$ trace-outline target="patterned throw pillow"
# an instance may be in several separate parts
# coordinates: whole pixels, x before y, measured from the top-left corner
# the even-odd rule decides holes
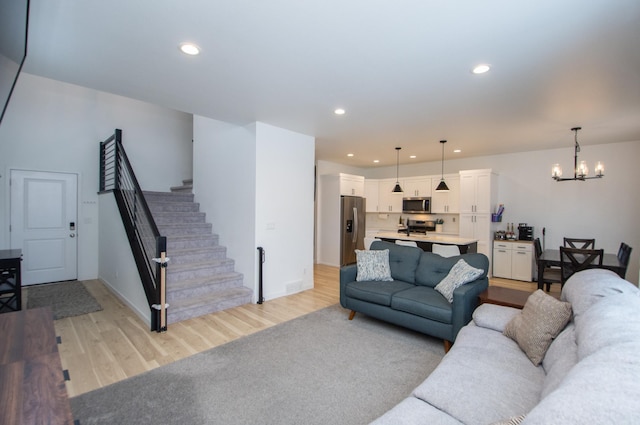
[[[356,281],[392,281],[389,263],[389,249],[383,250],[355,250],[357,262],[357,272]]]
[[[542,360],[553,339],[563,330],[571,318],[572,310],[570,303],[559,301],[539,289],[529,296],[521,313],[517,315],[507,324],[503,333],[508,337],[516,341],[534,365],[538,366]]]
[[[525,415],[517,415],[519,416],[515,416],[496,422],[494,422],[490,425],[516,425],[521,424],[521,422],[525,419]]]
[[[453,293],[455,289],[462,285],[473,281],[483,274],[484,270],[472,267],[464,259],[460,259],[451,269],[447,276],[442,281],[436,285],[434,289],[441,293],[450,303],[453,303]]]

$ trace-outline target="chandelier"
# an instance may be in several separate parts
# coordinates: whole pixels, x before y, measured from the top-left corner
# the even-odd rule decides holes
[[[562,178],[562,169],[560,165],[556,163],[552,169],[552,178],[557,181],[569,181],[578,180],[583,181],[589,179],[602,178],[604,175],[604,166],[599,160],[595,166],[595,176],[587,178],[589,171],[586,161],[582,161],[578,162],[578,152],[580,152],[580,147],[577,135],[581,127],[575,127],[570,129],[575,133],[574,158],[574,176],[569,178]]]

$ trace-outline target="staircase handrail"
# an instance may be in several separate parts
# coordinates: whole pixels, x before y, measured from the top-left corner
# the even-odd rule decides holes
[[[100,143],[100,193],[112,192],[115,197],[151,311],[151,329],[159,332],[166,331],[166,306],[165,269],[167,265],[166,250],[166,237],[161,235],[151,213],[150,209],[122,144],[122,130],[116,129],[113,135]]]

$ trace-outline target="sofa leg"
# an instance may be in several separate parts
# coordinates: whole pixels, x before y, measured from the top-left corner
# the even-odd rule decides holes
[[[352,320],[355,316],[356,312],[353,310],[352,310],[349,315],[349,320]]]
[[[449,340],[444,340],[444,347],[445,353],[448,353],[452,346],[452,342],[448,341]]]

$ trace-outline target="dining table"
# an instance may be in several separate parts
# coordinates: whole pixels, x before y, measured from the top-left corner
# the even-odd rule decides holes
[[[545,249],[542,253],[538,260],[538,289],[543,289],[543,282],[542,280],[544,268],[552,266],[556,266],[560,267],[562,262],[559,249]],[[624,279],[625,277],[627,267],[619,260],[616,254],[608,253],[603,253],[602,265],[594,265],[593,268],[602,268],[612,270]]]

